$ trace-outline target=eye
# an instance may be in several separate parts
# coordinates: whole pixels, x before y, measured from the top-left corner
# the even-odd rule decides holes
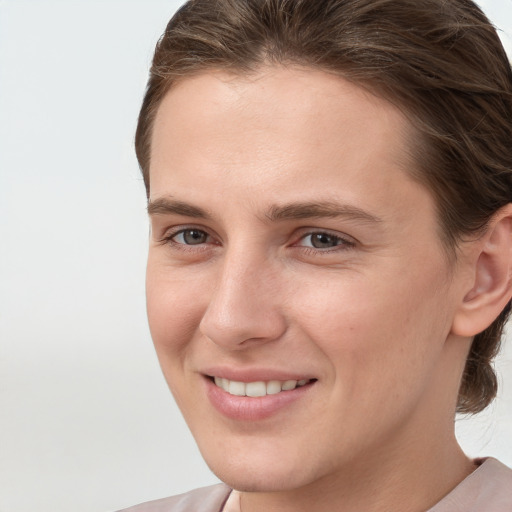
[[[302,237],[297,244],[298,245],[303,247],[307,247],[317,249],[329,249],[334,248],[338,246],[344,246],[351,247],[355,244],[348,240],[337,235],[332,234],[327,232],[313,232],[315,233],[310,233]]]
[[[210,237],[205,231],[198,229],[192,228],[184,229],[176,233],[172,234],[169,238],[176,243],[180,244],[189,245],[196,245],[203,244],[208,242]]]

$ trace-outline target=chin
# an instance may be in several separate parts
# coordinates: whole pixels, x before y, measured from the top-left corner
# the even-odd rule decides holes
[[[320,476],[315,469],[314,464],[308,463],[292,455],[294,450],[289,450],[287,454],[278,449],[270,450],[268,447],[266,451],[257,449],[249,450],[219,450],[223,453],[202,453],[207,465],[218,478],[232,488],[244,492],[273,492],[293,490],[307,485]]]
[[[285,471],[281,471],[269,470],[268,466],[266,469],[244,468],[231,468],[227,467],[217,468],[211,465],[210,468],[218,478],[232,488],[244,492],[278,492],[294,490],[310,483],[304,476],[296,473],[295,470],[290,468]]]

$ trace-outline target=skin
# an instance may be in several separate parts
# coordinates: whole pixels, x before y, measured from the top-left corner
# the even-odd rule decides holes
[[[453,423],[458,387],[471,337],[458,334],[453,325],[462,323],[460,309],[474,285],[476,250],[471,244],[464,248],[455,263],[449,261],[442,243],[432,195],[410,177],[405,134],[412,129],[397,108],[348,82],[320,71],[268,66],[247,79],[220,72],[205,73],[181,81],[165,97],[155,118],[150,171],[151,238],[147,271],[147,303],[150,328],[164,375],[207,463],[222,480],[242,492],[243,511],[423,511],[433,505],[474,469],[455,441]],[[243,371],[253,368],[290,371],[317,379],[302,397],[269,417],[258,421],[229,420],[213,407],[205,392],[205,371],[213,366]],[[338,215],[281,207],[311,202],[343,211]],[[326,247],[314,247],[311,233],[327,233]],[[190,244],[188,228],[198,230],[200,243]],[[277,208],[282,214],[271,220]]]

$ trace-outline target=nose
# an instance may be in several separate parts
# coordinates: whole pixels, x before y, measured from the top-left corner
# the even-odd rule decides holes
[[[281,294],[278,272],[263,255],[259,258],[248,256],[246,251],[240,251],[223,259],[208,305],[200,323],[200,330],[205,336],[218,345],[230,350],[237,350],[279,339],[287,329],[283,308],[286,299]]]

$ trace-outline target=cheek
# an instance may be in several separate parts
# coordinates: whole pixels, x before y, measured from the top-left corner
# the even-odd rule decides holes
[[[180,409],[185,413],[190,402],[189,393],[192,388],[188,379],[190,375],[186,371],[187,359],[193,340],[197,338],[197,331],[203,312],[203,308],[201,304],[201,289],[199,285],[194,285],[197,281],[185,278],[179,278],[180,273],[165,267],[152,266],[149,259],[146,280],[146,294],[148,321],[154,345],[163,374],[172,393]]]
[[[440,279],[434,270],[429,276],[411,272],[410,278],[402,272],[394,277],[389,275],[359,275],[349,279],[331,280],[320,285],[304,286],[305,293],[297,297],[295,309],[302,311],[300,319],[303,329],[330,361],[334,371],[348,385],[359,393],[377,394],[386,387],[393,390],[400,389],[407,383],[412,387],[421,374],[427,375],[440,353],[449,330],[449,311],[446,294],[442,292],[444,279]]]
[[[176,357],[189,343],[197,329],[203,312],[201,286],[199,282],[186,276],[181,277],[179,272],[153,265],[150,258],[148,265],[146,280],[146,293],[148,320],[151,333],[159,359],[166,355]]]

